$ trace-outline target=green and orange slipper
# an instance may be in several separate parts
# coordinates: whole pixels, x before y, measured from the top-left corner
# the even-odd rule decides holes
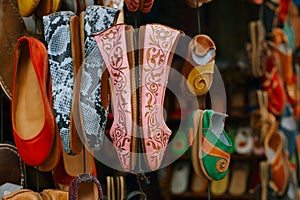
[[[200,122],[198,132],[198,141],[201,141],[201,144],[199,146],[199,160],[201,168],[202,173],[210,180],[221,180],[227,175],[230,161],[230,155],[232,147],[232,143],[224,129],[224,120],[227,115],[222,113],[216,112],[212,110],[201,110],[200,117]]]

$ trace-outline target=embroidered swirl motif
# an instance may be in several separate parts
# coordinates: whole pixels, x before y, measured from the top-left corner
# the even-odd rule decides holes
[[[171,132],[165,125],[162,114],[162,109],[165,89],[167,84],[169,71],[168,61],[170,52],[173,46],[179,32],[163,26],[155,25],[148,25],[146,28],[144,50],[142,72],[142,120],[143,130],[146,152],[148,156],[148,163],[152,169],[157,169],[159,166],[163,157],[164,150],[168,143]]]
[[[217,171],[221,173],[225,172],[228,168],[229,162],[228,161],[224,159],[221,159],[217,161],[216,166]]]
[[[132,125],[131,118],[131,101],[129,64],[127,59],[125,34],[125,25],[119,25],[111,28],[103,32],[99,36],[96,36],[96,40],[109,72],[111,80],[112,88],[114,121],[112,127],[110,131],[110,136],[117,150],[118,155],[122,166],[124,170],[130,170],[130,150]]]

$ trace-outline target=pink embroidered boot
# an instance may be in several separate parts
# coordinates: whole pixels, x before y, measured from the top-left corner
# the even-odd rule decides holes
[[[135,71],[130,68],[135,65],[131,63],[134,59],[133,54],[133,27],[122,24],[123,25],[116,25],[106,30],[95,36],[97,44],[99,48],[105,64],[110,74],[111,85],[112,111],[114,116],[114,120],[110,132],[110,137],[116,149],[123,170],[128,171],[132,170],[135,165],[135,154],[137,146],[136,141],[136,129],[134,126],[133,122],[136,122],[136,99],[132,91],[132,87],[135,82]]]
[[[157,170],[160,166],[163,158],[164,152],[166,148],[171,134],[171,130],[166,125],[163,118],[163,105],[165,92],[168,80],[169,71],[173,56],[179,37],[182,33],[175,29],[158,24],[148,24],[140,28],[140,33],[139,37],[140,43],[140,50],[139,54],[140,66],[139,70],[140,76],[140,112],[142,145],[145,156],[145,160],[150,170]]]

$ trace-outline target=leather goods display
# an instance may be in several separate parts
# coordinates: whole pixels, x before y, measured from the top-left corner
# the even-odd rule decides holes
[[[109,72],[111,80],[112,105],[114,117],[114,121],[110,130],[110,136],[116,149],[123,170],[128,171],[134,169],[137,150],[137,133],[142,137],[142,146],[148,168],[153,171],[158,169],[161,164],[166,146],[167,146],[171,132],[164,123],[162,110],[166,86],[168,79],[170,66],[177,43],[182,32],[160,24],[148,24],[140,28],[139,37],[139,59],[140,63],[139,72],[139,77],[135,76],[133,52],[133,27],[124,25],[116,25],[106,30],[95,36],[99,48],[105,64]],[[136,125],[139,119],[142,127],[140,134],[137,130]],[[135,79],[140,80],[140,86],[135,85]],[[138,87],[140,95],[138,98],[135,91]],[[137,106],[141,108],[137,114]],[[110,60],[112,55],[116,60]]]
[[[50,152],[54,139],[55,127],[54,116],[50,99],[51,99],[51,85],[48,64],[48,60],[47,51],[43,43],[34,38],[24,36],[19,39],[16,45],[15,52],[15,62],[12,86],[12,92],[11,115],[14,140],[19,153],[23,161],[30,166],[37,166],[43,163],[47,158]]]

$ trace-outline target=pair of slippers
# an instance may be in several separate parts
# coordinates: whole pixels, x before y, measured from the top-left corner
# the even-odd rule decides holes
[[[183,34],[181,31],[159,24],[148,24],[140,27],[139,34],[139,39],[136,44],[139,46],[138,57],[139,63],[134,63],[134,29],[131,25],[117,24],[95,36],[101,55],[110,77],[110,88],[112,112],[114,116],[114,121],[110,130],[110,137],[114,146],[116,149],[121,166],[124,171],[131,171],[136,167],[137,153],[143,153],[145,163],[149,171],[157,170],[161,165],[164,154],[168,144],[171,133],[170,129],[167,127],[163,118],[162,106],[165,94],[165,90],[169,75],[171,62],[179,39]],[[138,142],[138,137],[142,137],[140,145]],[[139,90],[139,97],[136,92],[137,87]],[[142,126],[139,130],[137,125]]]

